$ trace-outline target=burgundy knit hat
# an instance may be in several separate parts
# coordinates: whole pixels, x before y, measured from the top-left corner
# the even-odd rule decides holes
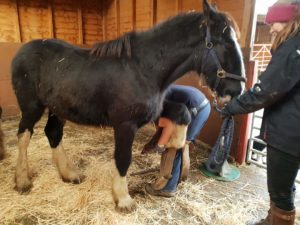
[[[297,13],[298,7],[298,6],[294,4],[282,3],[275,3],[273,6],[269,7],[265,20],[265,23],[270,24],[277,22],[287,22],[294,19]]]

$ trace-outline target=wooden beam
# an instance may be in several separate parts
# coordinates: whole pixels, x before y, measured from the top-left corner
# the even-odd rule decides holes
[[[246,62],[249,61],[250,54],[251,48],[251,44],[253,36],[252,35],[253,22],[254,18],[255,4],[255,0],[247,0],[249,1],[244,1],[243,23],[242,26],[241,33],[242,31],[241,38],[242,36],[241,45],[244,49],[244,57]]]
[[[55,38],[54,25],[54,19],[53,10],[52,1],[50,0],[48,0],[48,17],[49,25],[48,23],[49,29],[49,37],[54,38]]]
[[[253,36],[254,32],[251,31],[254,30],[255,30],[256,26],[252,26],[256,24],[256,19],[255,17],[254,19],[254,14],[256,1],[254,0],[247,0],[249,1],[245,1],[244,14],[243,19],[244,17],[243,28],[244,29],[246,29],[245,34],[245,45],[248,46],[249,46],[253,43],[251,43],[254,37]],[[246,17],[244,16],[248,16],[248,20],[244,18]],[[249,14],[247,15],[247,9]],[[255,21],[253,20],[255,19]]]
[[[176,0],[176,11],[178,15],[182,10],[182,0]]]
[[[151,24],[152,26],[156,24],[157,22],[157,0],[151,0]]]
[[[82,5],[80,0],[77,5],[77,13],[78,29],[78,44],[81,44],[82,46],[83,42],[83,24],[82,9]]]
[[[136,28],[136,0],[132,0],[132,30],[135,30]]]
[[[105,41],[107,37],[106,26],[106,20],[105,5],[106,1],[104,0],[102,1],[100,1],[101,7],[102,23],[102,41]]]
[[[115,14],[116,12],[115,16],[116,26],[117,37],[121,36],[120,35],[120,4],[119,0],[115,0]]]
[[[18,42],[22,42],[22,32],[20,23],[20,19],[19,8],[18,0],[15,0],[15,4],[14,4],[16,12],[16,16],[15,25],[17,30],[16,31],[16,41]]]

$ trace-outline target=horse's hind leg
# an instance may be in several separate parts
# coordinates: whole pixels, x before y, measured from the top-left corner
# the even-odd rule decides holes
[[[3,134],[1,125],[2,121],[2,109],[0,105],[0,160],[1,160],[3,159],[5,155],[4,142],[3,138],[4,136]]]
[[[84,178],[75,168],[73,164],[68,158],[66,154],[62,145],[62,139],[63,133],[64,121],[60,120],[57,116],[53,114],[49,111],[49,114],[47,123],[45,128],[45,132],[50,144],[52,151],[53,160],[58,170],[61,177],[65,182],[80,183],[83,179]]]
[[[19,124],[18,137],[18,146],[19,152],[18,156],[15,176],[16,186],[17,192],[24,193],[29,191],[32,185],[29,173],[27,158],[27,150],[33,130],[35,124],[41,117],[44,111],[44,107],[38,103],[34,102],[29,102],[21,106],[22,114],[21,120]]]
[[[135,203],[128,193],[128,189],[126,177],[127,171],[129,167],[131,162],[132,150],[132,145],[136,131],[137,129],[135,125],[129,122],[126,122],[114,127],[115,137],[115,152],[114,156],[116,164],[117,170],[116,174],[114,175],[113,184],[113,198],[116,203],[119,210],[124,211],[132,211],[135,207]]]

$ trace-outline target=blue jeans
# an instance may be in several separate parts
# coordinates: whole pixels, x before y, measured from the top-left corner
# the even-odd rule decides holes
[[[189,141],[194,142],[197,137],[200,133],[201,130],[205,124],[210,114],[211,108],[210,104],[208,103],[205,107],[198,112],[195,117],[192,114],[192,120],[190,124],[189,125],[187,133],[187,141]]]
[[[210,104],[208,104],[195,115],[197,116],[192,116],[192,120],[188,128],[187,135],[187,141],[191,141],[194,142],[197,137],[200,133],[201,130],[205,124],[209,116],[211,108]],[[166,185],[162,190],[163,191],[168,192],[172,192],[176,191],[177,184],[179,183],[180,174],[181,170],[182,158],[182,150],[178,150],[175,157],[173,164],[172,172],[172,176],[171,178]]]

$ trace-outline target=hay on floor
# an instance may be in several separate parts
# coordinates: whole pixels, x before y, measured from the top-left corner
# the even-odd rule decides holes
[[[240,225],[248,221],[265,215],[268,207],[268,202],[257,194],[257,188],[247,182],[236,181],[232,183],[225,183],[206,178],[200,174],[197,168],[200,163],[207,159],[208,153],[207,146],[199,141],[191,153],[192,157],[192,167],[189,180],[179,185],[176,196],[168,199],[159,197],[148,196],[143,188],[145,184],[154,180],[158,172],[150,172],[138,175],[128,176],[129,189],[131,194],[137,202],[137,210],[129,214],[124,214],[117,212],[111,194],[111,177],[114,170],[113,152],[114,146],[113,131],[109,128],[97,128],[80,126],[70,123],[66,123],[63,141],[63,145],[70,157],[86,177],[85,181],[78,185],[65,183],[61,180],[55,167],[52,163],[50,147],[44,133],[45,117],[36,125],[35,132],[29,145],[28,154],[29,165],[34,175],[33,180],[33,187],[29,195],[19,195],[14,189],[14,173],[17,154],[17,139],[16,135],[19,119],[5,120],[3,126],[7,156],[0,164],[0,224],[17,224],[32,225],[41,224],[45,225],[53,224],[76,225],[80,224],[89,225],[104,224],[108,225],[123,224],[200,224]],[[140,130],[137,135],[133,147],[133,161],[128,174],[149,169],[155,169],[159,167],[160,155],[140,155],[142,147],[154,132],[154,126],[148,125]]]

